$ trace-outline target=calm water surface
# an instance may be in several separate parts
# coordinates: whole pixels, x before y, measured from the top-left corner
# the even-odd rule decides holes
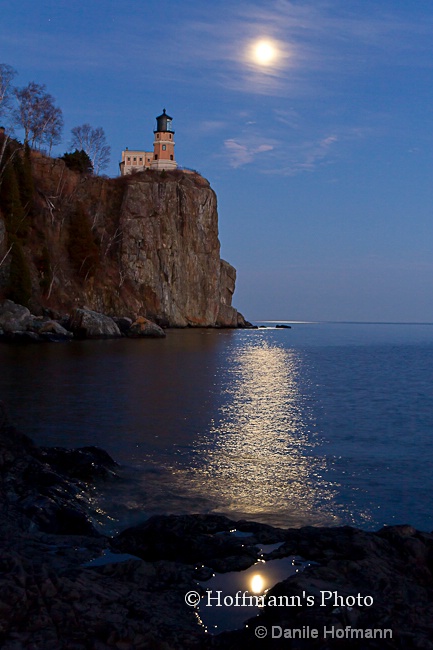
[[[238,519],[242,517],[282,526],[353,524],[368,529],[395,523],[409,523],[427,531],[433,528],[431,463],[433,454],[433,325],[317,324],[294,324],[291,330],[270,329],[246,331],[170,330],[166,340],[76,342],[28,347],[0,347],[0,398],[5,400],[16,424],[39,444],[67,446],[97,445],[103,447],[123,466],[124,479],[97,495],[98,503],[114,517],[112,528],[124,526],[156,512],[219,512]]]

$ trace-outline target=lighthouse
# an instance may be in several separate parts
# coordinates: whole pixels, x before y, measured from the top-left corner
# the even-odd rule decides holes
[[[172,127],[172,117],[168,116],[164,107],[162,114],[156,118],[157,125],[154,134],[154,155],[150,165],[151,169],[162,170],[171,170],[177,167],[174,154],[174,131]]]

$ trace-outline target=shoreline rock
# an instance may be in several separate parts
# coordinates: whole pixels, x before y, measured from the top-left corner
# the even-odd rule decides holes
[[[73,332],[76,337],[88,339],[97,338],[117,338],[121,336],[120,330],[112,318],[105,315],[86,308],[78,308],[73,310],[68,325],[68,329]]]
[[[127,337],[132,338],[166,338],[166,333],[160,326],[149,320],[143,317],[138,317],[125,332]]]
[[[1,306],[0,313],[0,329],[5,333],[23,332],[26,331],[32,320],[32,316],[29,309],[10,300],[4,300]]]
[[[75,450],[39,447],[12,426],[0,402],[0,547],[1,553],[0,594],[0,639],[3,650],[121,649],[206,650],[221,648],[320,650],[347,647],[356,650],[401,648],[427,650],[433,647],[433,535],[405,525],[386,527],[375,533],[349,527],[284,529],[249,521],[234,521],[220,514],[158,515],[111,538],[100,533],[92,521],[90,500],[85,495],[100,481],[117,480],[117,464],[102,450],[90,446]],[[272,599],[313,598],[313,606],[267,606],[243,629],[210,635],[198,624],[197,611],[185,604],[185,594],[191,590],[203,594],[211,574],[243,570],[257,562],[260,545],[278,543],[279,547],[264,555],[265,561],[296,555],[314,562],[310,567],[275,584],[265,595],[268,605]],[[322,638],[270,638],[272,628],[286,630],[318,629],[323,637],[323,629],[346,630],[392,629],[392,639],[351,639],[345,642],[335,636]],[[321,593],[335,593],[343,599],[358,595],[372,597],[373,606],[320,604]],[[255,637],[254,630],[263,625],[269,633],[266,640]]]
[[[110,316],[85,308],[75,308],[70,316],[46,310],[43,316],[35,316],[26,307],[5,299],[0,305],[0,342],[19,344],[50,342],[67,342],[73,340],[84,340],[105,339],[126,337],[131,338],[165,338],[168,324],[160,325],[142,316],[136,316],[134,320],[125,316]],[[245,320],[241,314],[237,312],[237,323],[232,325],[225,325],[203,326],[199,324],[193,327],[211,329],[229,328],[256,329],[252,324]],[[192,326],[182,326],[174,329],[186,329]]]

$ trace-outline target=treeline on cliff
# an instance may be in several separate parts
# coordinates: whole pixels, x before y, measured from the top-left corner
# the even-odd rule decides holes
[[[2,163],[0,167],[0,208],[3,215],[5,228],[5,243],[8,248],[3,254],[2,265],[7,265],[9,255],[9,281],[6,287],[7,296],[14,301],[24,305],[29,303],[32,292],[31,278],[30,271],[23,248],[28,240],[33,210],[34,185],[31,170],[30,151],[28,145],[24,149],[24,155],[19,151],[18,144],[14,142],[10,142],[6,145],[0,142],[2,149]]]
[[[116,252],[114,231],[122,196],[122,184],[115,180],[99,179],[88,174],[89,168],[86,164],[87,155],[74,155],[66,161],[53,159],[33,150],[0,133],[0,296],[37,310],[42,303],[55,308],[65,307],[68,302],[67,293],[73,299],[77,288],[82,289],[83,282],[92,280],[98,271],[105,268],[108,260],[115,258]],[[97,217],[103,215],[103,228]]]
[[[55,99],[47,90],[45,85],[32,81],[22,87],[16,87],[13,83],[17,72],[13,67],[5,63],[0,63],[0,121],[7,126],[0,126],[0,131],[12,134],[16,128],[22,135],[24,146],[29,146],[33,149],[40,150],[44,148],[46,154],[51,155],[53,147],[61,144],[64,123],[62,109],[55,104]],[[71,128],[70,153],[65,154],[64,159],[68,162],[68,156],[71,164],[76,164],[82,154],[86,154],[88,171],[98,174],[109,166],[111,147],[107,144],[104,130],[101,126],[92,127],[89,123]]]
[[[18,87],[14,85],[17,70],[5,63],[0,63],[0,123],[7,126],[0,126],[0,297],[7,297],[21,304],[36,307],[57,293],[55,284],[64,281],[66,286],[74,283],[74,273],[79,280],[94,276],[99,266],[98,235],[89,213],[91,206],[87,205],[86,191],[80,198],[80,190],[88,176],[97,173],[108,165],[110,153],[102,127],[93,128],[88,124],[74,127],[71,132],[70,150],[62,156],[64,166],[45,154],[51,154],[52,147],[62,143],[63,114],[55,99],[46,89],[45,85],[31,81],[26,86]],[[22,134],[23,144],[13,137],[15,129]],[[76,178],[66,175],[66,168],[77,173]],[[68,263],[73,273],[68,278],[63,276],[68,275]]]

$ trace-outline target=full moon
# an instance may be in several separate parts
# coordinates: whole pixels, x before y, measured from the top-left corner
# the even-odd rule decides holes
[[[269,41],[263,40],[256,43],[253,47],[253,57],[256,63],[260,65],[266,66],[271,64],[277,56],[277,48]]]

